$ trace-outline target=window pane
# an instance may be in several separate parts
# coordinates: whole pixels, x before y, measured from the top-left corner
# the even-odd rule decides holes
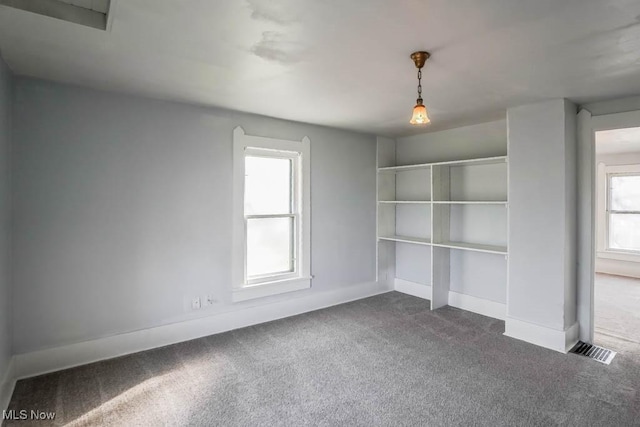
[[[291,213],[291,181],[292,161],[287,159],[245,156],[245,215],[274,214]]]
[[[248,278],[278,273],[289,272],[293,272],[293,250],[292,246],[293,236],[293,218],[287,217],[285,218],[271,218],[249,219],[247,223],[247,274]]]
[[[609,247],[613,249],[634,250],[640,250],[640,215],[634,214],[610,214],[609,235]]]
[[[610,188],[611,194],[611,210],[626,211],[640,211],[640,176],[615,176],[611,176]]]

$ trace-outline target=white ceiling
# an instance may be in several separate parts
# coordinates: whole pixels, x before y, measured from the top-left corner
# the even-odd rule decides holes
[[[640,153],[640,127],[636,127],[632,128],[627,128],[602,131],[596,132],[596,154],[603,154]]]
[[[112,29],[105,32],[6,7],[0,6],[0,50],[14,73],[93,87],[238,110],[295,120],[388,135],[415,133],[408,121],[416,96],[415,68],[408,55],[415,50],[428,50],[433,54],[424,71],[424,98],[433,120],[430,130],[478,122],[503,116],[505,108],[562,96],[581,102],[640,94],[640,0],[215,0],[113,0]]]

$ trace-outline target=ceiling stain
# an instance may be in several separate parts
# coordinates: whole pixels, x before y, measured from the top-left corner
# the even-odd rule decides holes
[[[296,22],[296,14],[293,12],[295,4],[285,5],[285,2],[270,0],[245,0],[251,10],[251,18],[257,20],[269,22],[281,25],[289,25]]]
[[[262,35],[262,40],[255,44],[250,50],[257,56],[267,60],[277,62],[283,64],[291,64],[299,62],[304,54],[304,50],[301,44],[287,39],[286,35],[280,32],[274,31],[265,31]]]

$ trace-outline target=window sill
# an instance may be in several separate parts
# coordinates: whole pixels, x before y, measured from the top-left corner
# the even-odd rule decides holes
[[[629,252],[606,251],[597,251],[597,257],[601,258],[617,260],[624,261],[636,262],[640,262],[640,254],[628,253]]]
[[[304,277],[302,278],[296,278],[263,283],[236,288],[232,291],[232,302],[239,302],[291,292],[311,288],[311,277]]]

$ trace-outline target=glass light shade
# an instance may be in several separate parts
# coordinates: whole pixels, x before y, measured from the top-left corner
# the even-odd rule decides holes
[[[412,117],[409,124],[418,125],[426,124],[431,123],[427,113],[426,107],[422,104],[417,104],[414,108]]]

